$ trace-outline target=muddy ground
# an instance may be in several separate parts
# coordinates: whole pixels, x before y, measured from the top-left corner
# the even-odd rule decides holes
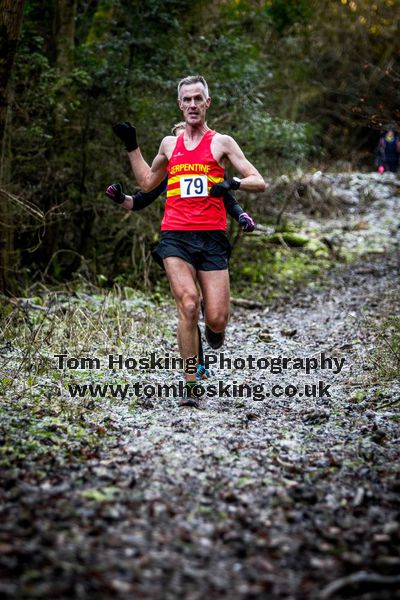
[[[350,264],[340,264],[329,273],[322,287],[298,290],[289,298],[272,300],[263,309],[249,310],[233,306],[223,357],[237,362],[229,368],[217,368],[205,385],[236,384],[236,392],[209,394],[199,410],[178,407],[177,398],[160,397],[113,399],[57,397],[39,381],[36,392],[25,396],[14,380],[3,397],[1,435],[2,447],[0,529],[0,594],[5,598],[106,599],[110,598],[156,600],[360,598],[371,600],[400,599],[400,461],[400,386],[395,380],[387,381],[379,374],[379,356],[376,331],[369,325],[395,313],[399,304],[399,251],[392,245],[383,252],[371,252]],[[152,312],[148,339],[133,347],[128,332],[119,353],[125,357],[155,350],[159,356],[175,353],[176,312],[170,303]],[[26,354],[18,353],[18,339],[2,348],[6,377],[26,380]],[[176,371],[159,370],[152,374],[123,370],[117,382],[177,383]],[[38,351],[39,362],[54,352],[54,345],[46,355],[44,339]],[[102,355],[117,354],[117,346],[102,347]],[[262,360],[253,370],[239,361]],[[205,347],[213,361],[221,356]],[[247,396],[248,391],[265,396],[259,399]],[[240,384],[248,385],[240,398]]]

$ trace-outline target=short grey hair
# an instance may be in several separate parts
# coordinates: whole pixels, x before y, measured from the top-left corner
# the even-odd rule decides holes
[[[197,83],[201,83],[204,86],[205,90],[206,98],[209,98],[209,94],[207,82],[206,82],[205,78],[199,75],[196,75],[192,76],[188,76],[180,80],[178,84],[178,99],[180,99],[180,92],[183,85],[192,85]]]

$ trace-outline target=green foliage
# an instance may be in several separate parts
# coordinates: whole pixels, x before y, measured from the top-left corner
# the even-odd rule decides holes
[[[34,184],[38,178],[37,166],[38,154],[42,156],[48,152],[53,139],[52,125],[49,119],[49,114],[54,109],[56,102],[57,79],[55,70],[40,49],[44,42],[42,37],[35,35],[29,40],[23,39],[16,57],[15,68],[15,95],[22,100],[16,104],[13,114],[13,133],[14,147],[18,149],[13,166],[13,173],[17,181],[25,176],[30,184]]]
[[[315,282],[316,275],[322,282],[323,276],[330,264],[328,257],[309,250],[304,237],[297,233],[288,232],[283,235],[294,242],[292,249],[283,239],[282,234],[273,234],[277,236],[254,238],[243,237],[240,245],[235,248],[231,268],[234,294],[254,297],[258,297],[263,300],[267,298],[282,294],[289,294],[298,288]],[[280,246],[275,244],[281,239]],[[294,246],[305,246],[302,248]]]
[[[277,161],[285,161],[286,164],[292,165],[303,163],[311,154],[314,149],[313,142],[315,130],[311,125],[300,123],[294,123],[287,120],[264,114],[260,110],[253,114],[251,122],[238,130],[237,137],[241,140],[243,148],[259,157],[262,167],[265,168]]]
[[[297,23],[305,24],[312,16],[312,3],[308,0],[271,0],[266,3],[266,14],[270,16],[273,25],[280,34],[286,29]]]

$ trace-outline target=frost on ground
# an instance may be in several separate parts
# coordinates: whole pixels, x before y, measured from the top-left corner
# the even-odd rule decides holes
[[[175,398],[134,396],[73,397],[67,383],[120,385],[177,383],[179,378],[175,370],[108,369],[108,355],[136,358],[155,352],[159,356],[175,356],[175,311],[171,303],[155,305],[142,295],[119,300],[109,295],[59,294],[15,302],[4,315],[2,357],[1,456],[0,592],[4,598],[136,598],[146,600],[354,598],[385,600],[400,598],[399,431],[400,384],[381,375],[380,363],[398,359],[399,348],[379,343],[379,323],[399,312],[398,201],[395,179],[351,174],[340,176],[357,196],[356,180],[374,188],[374,201],[354,202],[349,214],[319,225],[359,253],[352,263],[335,266],[321,290],[309,287],[283,301],[278,298],[262,309],[248,311],[234,306],[223,355],[207,349],[215,376],[205,384],[225,386],[226,393],[208,395],[201,410],[179,409]],[[83,369],[59,368],[53,354],[100,359]],[[368,226],[353,228],[362,219]],[[310,231],[318,220],[309,221]]]

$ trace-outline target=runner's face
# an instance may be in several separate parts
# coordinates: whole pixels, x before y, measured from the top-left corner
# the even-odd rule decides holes
[[[180,97],[178,100],[178,104],[183,114],[185,122],[189,125],[196,126],[203,124],[205,120],[206,111],[210,105],[211,99],[206,97],[204,86],[200,83],[182,86],[180,93]]]

